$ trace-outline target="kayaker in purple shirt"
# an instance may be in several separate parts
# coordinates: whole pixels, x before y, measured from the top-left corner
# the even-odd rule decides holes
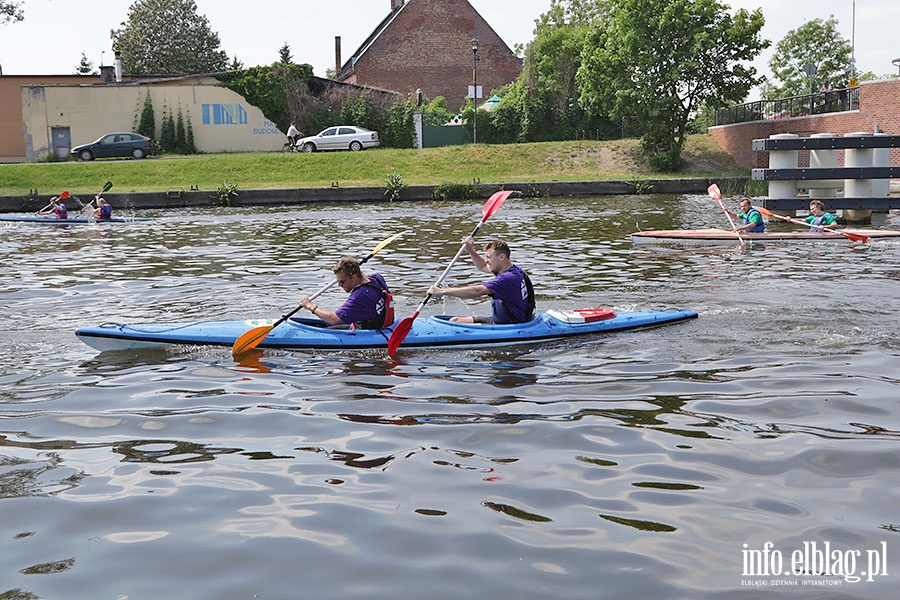
[[[393,322],[393,299],[385,280],[378,272],[367,276],[362,273],[359,262],[355,258],[343,257],[332,270],[339,285],[350,294],[347,300],[334,311],[322,309],[307,297],[300,300],[300,305],[313,313],[313,315],[333,326],[349,326],[359,329],[378,329],[390,326]]]
[[[452,317],[452,321],[463,323],[499,324],[522,323],[532,320],[535,306],[533,287],[525,271],[510,261],[510,250],[508,244],[500,239],[484,244],[485,257],[481,257],[475,249],[473,237],[469,236],[463,241],[476,267],[481,271],[496,275],[493,279],[482,284],[450,288],[430,287],[427,293],[437,296],[450,296],[467,299],[489,296],[492,298],[492,317],[474,317],[470,316]]]

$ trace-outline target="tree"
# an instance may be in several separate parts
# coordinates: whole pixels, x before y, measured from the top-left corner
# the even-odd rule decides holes
[[[499,138],[509,141],[540,141],[570,138],[577,130],[598,129],[606,114],[602,106],[583,106],[576,101],[581,94],[576,77],[582,63],[582,58],[589,35],[593,27],[607,18],[611,9],[611,0],[552,0],[550,9],[536,20],[535,37],[526,49],[522,76],[519,81],[524,83],[525,89],[507,89],[503,99],[509,98],[509,104],[492,116],[512,124],[512,109],[519,113],[519,128],[511,138],[508,131]]]
[[[9,2],[4,0],[0,0],[0,24],[4,24],[22,21],[24,18],[24,14],[21,8],[21,3],[13,2]]]
[[[825,81],[830,81],[834,85],[840,80],[846,81],[850,78],[852,48],[850,42],[839,34],[837,21],[832,14],[827,20],[814,19],[789,32],[776,44],[774,53],[768,64],[776,81],[766,80],[761,87],[763,99],[777,99],[817,92]],[[815,66],[815,72],[811,77],[807,75],[806,68],[807,63]]]
[[[220,41],[217,33],[213,32],[206,17],[198,15],[195,0],[137,0],[129,9],[127,21],[122,23],[120,29],[110,31],[114,47],[121,55],[124,69],[131,74],[192,74],[224,71],[228,63],[227,54],[219,49]]]
[[[286,64],[292,64],[293,60],[291,49],[289,45],[286,42],[279,50],[279,62]]]
[[[750,63],[770,43],[759,36],[765,20],[760,9],[751,12],[741,9],[732,16],[723,5],[714,0],[609,0],[609,19],[593,21],[577,77],[583,103],[604,108],[617,120],[632,116],[642,125],[641,150],[650,167],[660,170],[677,170],[682,164],[681,154],[691,117],[705,101],[714,107],[745,99],[751,88],[760,81]]]
[[[138,133],[152,139],[156,140],[155,123],[155,116],[151,97],[149,92],[147,92],[140,115],[140,119],[136,131]]]
[[[92,74],[93,70],[93,63],[87,58],[86,53],[82,50],[80,62],[76,67],[76,74],[83,75],[88,75]]]

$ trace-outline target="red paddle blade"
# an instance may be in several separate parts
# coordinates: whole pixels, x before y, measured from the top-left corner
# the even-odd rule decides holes
[[[719,187],[715,183],[708,186],[708,192],[711,197],[715,200],[721,200],[721,193]]]
[[[418,314],[417,310],[413,315],[402,320],[400,322],[395,328],[388,342],[388,353],[392,358],[395,353],[411,329],[414,321]]]
[[[500,208],[508,197],[515,191],[512,190],[505,191],[500,191],[493,194],[484,205],[482,222],[484,222]]]
[[[232,353],[235,357],[248,351],[256,347],[269,333],[273,329],[273,325],[267,325],[254,328],[249,330],[240,336],[233,345]]]
[[[59,195],[59,199],[68,199],[70,196],[70,194],[68,190],[65,191],[64,191]]]
[[[757,206],[753,206],[753,208],[760,212],[763,216],[770,217],[779,217],[782,215],[777,215],[771,211],[766,208]]]

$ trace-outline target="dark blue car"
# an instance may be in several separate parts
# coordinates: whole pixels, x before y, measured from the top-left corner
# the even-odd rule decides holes
[[[97,158],[120,157],[132,157],[138,160],[154,153],[152,141],[146,137],[135,133],[125,132],[118,132],[105,134],[92,143],[78,146],[71,149],[71,154],[86,162]]]

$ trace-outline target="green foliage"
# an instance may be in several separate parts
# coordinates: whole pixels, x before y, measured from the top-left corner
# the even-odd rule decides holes
[[[293,63],[293,59],[291,49],[289,45],[285,41],[285,44],[278,50],[279,56],[279,62],[283,64],[289,64]]]
[[[230,206],[232,199],[238,197],[238,184],[226,180],[217,186],[216,190],[212,197],[217,205],[222,206]]]
[[[82,51],[80,60],[78,65],[76,65],[76,74],[81,75],[88,75],[92,73],[93,69],[93,63],[87,58],[86,53]]]
[[[124,69],[132,74],[189,74],[222,72],[228,63],[227,54],[221,50],[219,36],[211,29],[207,18],[198,14],[195,0],[136,0],[129,9],[126,21],[121,23],[121,28],[111,32],[114,48],[121,53]]]
[[[156,130],[154,110],[151,97],[149,91],[148,91],[145,98],[142,110],[141,110],[139,123],[136,132],[140,134],[155,140],[156,138]]]
[[[830,81],[833,88],[841,80],[846,81],[850,79],[852,49],[850,42],[839,33],[837,21],[832,14],[827,20],[818,18],[806,22],[798,28],[790,31],[776,44],[774,53],[768,64],[773,74],[773,81],[767,80],[761,88],[763,98],[768,100],[784,98],[818,92],[826,80]],[[804,67],[809,63],[815,65],[816,71],[812,78],[807,75]]]
[[[175,120],[171,111],[167,106],[163,111],[163,117],[159,141],[161,152],[175,152],[177,143]]]
[[[175,132],[175,152],[181,154],[187,154],[188,152],[186,137],[186,133],[184,120],[181,108],[179,106]]]
[[[715,107],[745,98],[751,87],[759,82],[754,68],[747,65],[769,44],[759,36],[765,21],[759,8],[751,13],[741,8],[732,16],[725,6],[713,0],[609,0],[609,19],[593,21],[582,55],[583,59],[576,78],[581,92],[581,103],[605,112],[617,121],[632,116],[642,125],[641,151],[651,168],[666,171],[677,170],[682,164],[681,155],[690,118],[706,102]]]
[[[647,194],[651,192],[653,188],[653,186],[648,179],[641,179],[635,178],[630,182],[635,194]]]
[[[392,104],[379,131],[379,138],[383,146],[394,148],[414,148],[416,144],[415,133],[413,118],[414,107],[412,101],[406,101]]]
[[[526,47],[522,74],[517,81],[493,92],[503,98],[502,102],[490,112],[478,111],[479,142],[492,143],[509,143],[573,139],[581,136],[581,132],[590,131],[593,137],[611,139],[619,136],[620,130],[607,116],[604,107],[587,105],[579,102],[580,91],[576,77],[582,63],[582,56],[593,24],[606,18],[610,9],[609,0],[553,0],[549,10],[538,19],[534,40]],[[473,116],[471,104],[467,104],[464,116],[470,124]]]
[[[0,24],[3,24],[22,21],[24,18],[24,14],[21,8],[21,3],[17,2],[9,2],[4,0],[0,0]]]
[[[384,195],[388,197],[390,201],[392,201],[400,198],[402,190],[406,188],[407,184],[403,182],[403,179],[401,174],[395,172],[391,172],[386,175],[384,179],[386,185],[386,189]]]
[[[186,137],[185,141],[186,145],[186,154],[194,154],[198,153],[198,151],[195,144],[192,126],[190,119],[188,117],[186,128]]]
[[[439,200],[469,200],[479,198],[481,194],[481,186],[475,183],[467,184],[447,182],[436,185],[432,192],[432,199]]]
[[[225,86],[244,97],[249,102],[260,109],[268,119],[275,123],[281,130],[286,131],[293,120],[288,107],[288,98],[295,96],[308,96],[308,81],[312,74],[312,67],[307,64],[301,65],[276,63],[270,66],[259,66],[244,70],[232,71],[219,77]]]

